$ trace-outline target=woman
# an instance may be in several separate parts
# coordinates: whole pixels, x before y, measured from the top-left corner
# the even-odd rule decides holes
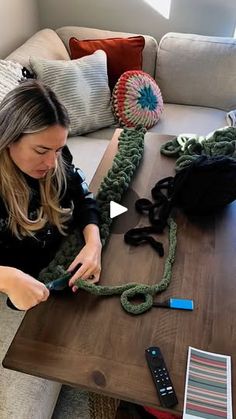
[[[58,100],[55,94],[46,86],[35,80],[30,80],[22,83],[6,95],[0,105],[0,291],[7,294],[11,301],[18,309],[26,310],[47,299],[50,293],[45,286],[36,279],[41,269],[47,266],[54,256],[60,245],[62,238],[68,234],[74,225],[79,226],[84,237],[85,245],[68,268],[68,272],[72,270],[80,263],[82,264],[70,280],[69,285],[76,291],[74,284],[76,279],[80,278],[94,282],[99,280],[101,268],[101,245],[99,231],[99,215],[95,200],[91,197],[80,171],[71,164],[72,158],[66,144],[69,125],[69,119],[65,108]]]

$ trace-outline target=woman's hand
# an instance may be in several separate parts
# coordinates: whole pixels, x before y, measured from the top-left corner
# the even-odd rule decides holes
[[[27,310],[41,302],[46,301],[49,296],[49,292],[45,285],[22,271],[15,268],[9,267],[1,267],[1,278],[4,274],[4,286],[2,289],[8,296],[13,304],[20,310]]]
[[[101,243],[87,243],[82,249],[67,270],[69,271],[73,270],[80,262],[82,265],[73,276],[70,280],[69,284],[74,292],[78,289],[74,284],[77,279],[87,280],[91,283],[96,283],[99,281],[101,270],[101,250],[102,248]]]
[[[77,279],[87,280],[91,283],[96,283],[99,281],[101,270],[101,255],[102,247],[100,239],[99,230],[97,226],[92,224],[86,226],[83,232],[84,234],[86,244],[79,253],[69,267],[68,270],[69,271],[73,270],[80,263],[82,265],[72,277],[69,282],[69,286],[71,286],[73,291],[77,291],[77,287],[73,285]]]

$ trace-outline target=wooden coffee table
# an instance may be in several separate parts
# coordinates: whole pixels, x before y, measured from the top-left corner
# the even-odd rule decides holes
[[[178,234],[177,251],[171,284],[167,290],[157,296],[156,300],[163,301],[170,297],[188,298],[194,300],[195,308],[193,312],[179,311],[157,308],[153,308],[146,313],[138,316],[129,315],[121,307],[119,297],[96,297],[81,291],[76,295],[69,293],[50,297],[48,301],[30,310],[26,315],[3,361],[4,367],[78,387],[128,401],[159,408],[160,404],[145,360],[144,351],[149,346],[159,346],[163,352],[179,401],[174,411],[181,412],[183,407],[184,389],[188,346],[232,356],[232,366],[236,366],[236,329],[235,325],[236,313],[236,204],[231,204],[219,215],[200,219],[189,220],[181,212],[177,212]],[[145,140],[145,150],[143,159],[121,204],[128,207],[129,211],[114,220],[110,237],[103,251],[101,284],[119,284],[127,282],[137,282],[151,284],[159,282],[162,276],[165,257],[161,259],[150,246],[131,247],[125,244],[123,238],[124,226],[134,227],[148,225],[147,217],[136,214],[133,208],[135,196],[151,198],[150,190],[160,178],[174,173],[174,160],[161,156],[159,150],[162,143],[171,137],[147,133]],[[91,184],[91,188],[95,193],[102,178],[110,167],[117,148],[118,130],[113,137]],[[167,231],[158,239],[163,242],[166,255],[168,248]],[[236,368],[232,370],[233,384],[233,398],[235,405]]]

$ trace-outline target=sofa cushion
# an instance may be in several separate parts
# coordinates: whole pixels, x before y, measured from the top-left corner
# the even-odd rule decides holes
[[[69,40],[72,36],[80,40],[96,39],[115,38],[123,38],[132,37],[138,34],[119,32],[90,28],[74,26],[65,26],[67,27],[62,27],[56,30],[56,32],[63,42],[69,53]],[[142,70],[148,73],[154,78],[155,72],[155,68],[157,49],[157,41],[153,37],[146,35],[141,34],[145,40],[145,44],[142,55],[143,59]]]
[[[177,135],[183,133],[195,133],[198,135],[206,135],[216,129],[223,127],[227,125],[226,118],[226,114],[224,111],[211,108],[190,106],[184,105],[179,105],[164,103],[164,110],[158,123],[147,132],[153,132],[170,135]],[[96,140],[103,139],[110,140],[114,132],[115,128],[108,127],[110,128],[105,128],[92,133],[88,133],[85,138],[95,138]]]
[[[75,137],[71,137],[67,139],[67,144],[73,156],[73,164],[84,172],[86,179],[86,183],[89,184],[99,164],[112,136],[114,132],[114,129],[108,128],[100,132],[105,132],[103,136],[101,133],[101,138],[91,137],[85,136]],[[96,131],[95,135],[100,131]]]
[[[52,415],[61,387],[61,384],[40,378],[35,377],[18,372],[6,369],[0,366],[0,419],[50,419]],[[0,311],[1,323],[0,346],[0,356],[1,362],[24,316],[25,312],[11,310],[6,304],[6,296],[0,292]]]
[[[156,132],[162,134],[174,135],[178,135],[182,133],[194,133],[198,135],[206,135],[211,132],[219,128],[223,127],[227,125],[226,120],[226,114],[224,111],[216,109],[203,107],[182,105],[169,104],[165,103],[164,106],[164,110],[162,116],[157,125],[150,129],[149,132]]]
[[[69,41],[70,53],[72,59],[76,59],[91,54],[97,50],[100,49],[105,51],[107,55],[107,62],[109,85],[112,91],[119,77],[127,70],[141,70],[142,66],[142,53],[145,42],[144,37],[140,36],[134,36],[136,37],[122,38],[94,39],[95,40],[79,40],[73,36]]]
[[[113,91],[112,100],[113,108],[115,115],[121,126],[131,127],[135,127],[141,124],[148,129],[155,125],[158,121],[163,110],[163,102],[160,90],[154,79],[148,74],[142,71],[131,70],[122,74],[117,82]]]
[[[30,38],[21,46],[9,55],[6,59],[15,61],[21,63],[24,67],[30,68],[29,59],[30,56],[35,56],[47,59],[56,60],[69,60],[70,57],[63,43],[59,37],[56,32],[50,29],[43,29],[35,34]]]
[[[38,78],[51,87],[68,111],[70,120],[70,135],[82,134],[87,132],[94,131],[105,126],[108,126],[114,123],[114,117],[111,109],[110,96],[110,90],[108,85],[107,70],[107,61],[105,51],[98,50],[94,54],[75,60],[66,61],[60,60],[47,60],[34,57],[30,57],[30,63],[34,72],[36,73]]]
[[[211,132],[226,125],[225,112],[220,110],[209,108],[189,106],[169,104],[164,104],[164,110],[158,124],[157,124],[147,132],[155,132],[161,134],[177,135],[183,133],[195,133],[198,135],[206,135]],[[73,157],[73,161],[75,165],[83,170],[86,176],[86,181],[89,184],[114,133],[116,127],[107,127],[99,130],[95,132],[89,133],[85,136],[68,138],[68,145]]]
[[[203,106],[221,109],[228,111],[236,108],[236,39],[219,37],[213,37],[198,35],[175,33],[168,33],[160,41],[157,57],[156,78],[158,84],[162,92],[164,102],[191,105]]]

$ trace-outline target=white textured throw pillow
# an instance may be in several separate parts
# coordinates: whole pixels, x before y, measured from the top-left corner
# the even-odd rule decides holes
[[[60,60],[48,60],[34,57],[30,57],[30,64],[34,72],[40,80],[51,88],[56,94],[68,111],[71,123],[70,128],[70,135],[81,135],[110,125],[114,123],[114,117],[111,108],[111,93],[108,85],[107,68],[107,59],[106,54],[103,50],[98,50],[91,55],[79,59],[66,61]]]
[[[22,75],[22,70],[23,68],[21,64],[12,61],[4,60],[0,60],[0,102],[1,102],[5,95],[19,84],[20,81],[25,78]]]

